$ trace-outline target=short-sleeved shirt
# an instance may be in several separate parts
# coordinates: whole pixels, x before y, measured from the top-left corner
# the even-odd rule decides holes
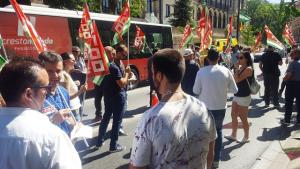
[[[294,61],[290,63],[288,67],[287,72],[290,72],[292,75],[291,79],[289,80],[294,81],[300,81],[300,60],[294,60]]]
[[[278,76],[280,75],[280,71],[278,67],[278,63],[283,60],[282,59],[281,56],[276,52],[267,52],[263,54],[261,58],[261,62],[263,65],[263,73],[268,74],[278,75]]]
[[[58,86],[56,90],[54,95],[53,95],[49,93],[46,96],[46,98],[43,107],[41,111],[45,114],[50,118],[54,115],[53,114],[62,109],[70,109],[70,97],[66,89],[60,86]],[[57,126],[62,129],[66,134],[70,136],[71,130],[71,128],[67,121],[64,121]]]
[[[206,161],[209,148],[209,143],[216,139],[216,133],[215,124],[211,114],[207,110],[204,104],[197,99],[187,94],[186,98],[178,101],[170,102],[161,102],[156,106],[145,112],[135,131],[131,155],[130,162],[133,166],[140,167],[147,166],[151,169],[164,169],[175,168],[179,169],[192,168],[202,169],[206,168],[207,161]]]
[[[112,98],[117,97],[120,93],[125,95],[125,88],[120,88],[116,81],[121,79],[122,77],[123,79],[123,74],[122,70],[120,66],[113,62],[110,65],[109,69],[110,73],[109,75],[106,75],[102,83],[103,83],[103,91],[105,96],[112,97]]]

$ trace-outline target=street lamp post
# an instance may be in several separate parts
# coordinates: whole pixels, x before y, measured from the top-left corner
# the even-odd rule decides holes
[[[237,40],[239,41],[239,36],[240,22],[240,5],[241,1],[239,0],[238,1],[238,8],[237,21],[236,35]]]

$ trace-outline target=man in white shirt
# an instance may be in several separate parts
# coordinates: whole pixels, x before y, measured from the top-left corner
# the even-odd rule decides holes
[[[207,108],[213,115],[215,120],[217,133],[218,136],[216,140],[215,150],[215,154],[213,166],[217,168],[219,163],[222,145],[222,127],[227,105],[226,106],[227,100],[227,93],[229,92],[236,93],[238,90],[237,86],[235,82],[232,74],[229,69],[223,66],[218,65],[219,54],[216,50],[210,49],[207,57],[210,65],[200,69],[197,74],[193,89],[193,92],[198,96],[199,100],[204,102]]]
[[[185,69],[185,63],[184,59],[178,51],[173,49],[164,49],[158,51],[153,57],[152,61],[153,79],[154,84],[158,91],[162,96],[159,104],[145,112],[135,131],[130,161],[130,169],[155,169],[159,168],[164,169],[174,168],[187,169],[191,168],[196,169],[202,169],[211,168],[213,157],[214,141],[216,137],[215,125],[211,114],[207,112],[205,105],[197,99],[183,92],[180,85],[184,75]]]
[[[79,156],[68,137],[64,132],[50,122],[47,116],[39,112],[43,105],[49,85],[48,75],[45,69],[41,67],[38,63],[28,58],[17,58],[17,60],[13,60],[6,65],[4,67],[0,73],[0,91],[6,103],[6,107],[0,108],[0,168],[3,169],[81,169],[81,162]]]

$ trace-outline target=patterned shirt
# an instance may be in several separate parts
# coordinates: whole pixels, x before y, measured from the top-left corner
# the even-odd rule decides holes
[[[133,143],[130,163],[134,166],[141,167],[147,166],[152,169],[167,169],[171,168],[184,169],[188,168],[195,169],[202,169],[206,168],[207,160],[206,162],[210,142],[215,140],[216,136],[215,124],[211,114],[208,113],[204,104],[197,99],[187,94],[186,98],[178,101],[170,102],[161,102],[156,106],[145,112],[136,129]]]

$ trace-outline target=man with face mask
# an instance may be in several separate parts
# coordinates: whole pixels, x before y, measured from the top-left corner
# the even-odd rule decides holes
[[[49,83],[48,75],[45,69],[40,66],[36,61],[32,61],[24,58],[16,58],[19,60],[13,60],[6,65],[0,73],[0,91],[6,103],[6,107],[0,108],[0,153],[0,168],[3,169],[7,168],[12,169],[39,169],[43,168],[54,169],[60,168],[71,169],[81,169],[81,163],[78,154],[72,144],[67,135],[49,121],[48,117],[37,111],[42,108],[47,93],[47,89],[50,88]]]
[[[47,93],[45,102],[41,111],[45,114],[49,116],[50,120],[59,127],[68,135],[70,136],[71,131],[72,129],[72,125],[76,125],[73,123],[76,123],[73,118],[70,118],[70,97],[66,89],[59,85],[59,83],[61,79],[61,75],[63,68],[63,61],[60,55],[54,52],[42,52],[38,57],[42,64],[42,65],[46,70],[48,74],[49,78],[49,84],[52,86]]]
[[[185,63],[184,59],[178,51],[173,49],[163,49],[155,53],[152,59],[153,80],[155,86],[162,97],[158,104],[145,112],[136,129],[131,153],[130,164],[130,169],[163,168],[193,168],[202,169],[211,168],[212,161],[213,157],[214,141],[216,137],[216,133],[214,121],[211,114],[208,113],[205,105],[196,98],[185,93],[181,88],[181,82],[183,78],[185,70]]]

